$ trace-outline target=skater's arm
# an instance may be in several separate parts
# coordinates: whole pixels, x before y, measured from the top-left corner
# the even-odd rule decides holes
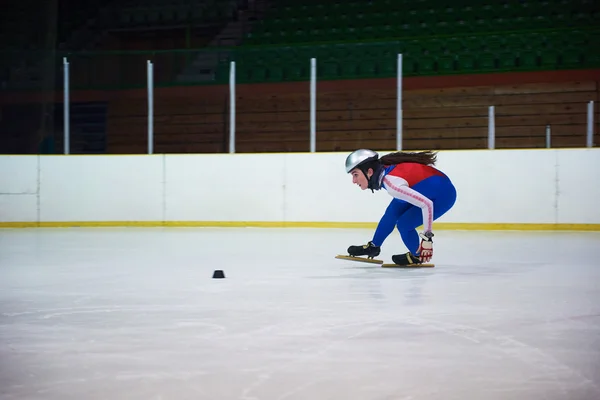
[[[424,231],[428,232],[432,231],[433,215],[433,203],[431,200],[420,193],[410,188],[405,180],[396,176],[389,176],[389,175],[384,178],[384,183],[387,190],[392,196],[421,208],[423,217],[423,223]]]

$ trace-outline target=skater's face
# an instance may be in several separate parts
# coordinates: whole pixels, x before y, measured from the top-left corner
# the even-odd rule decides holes
[[[355,184],[359,186],[362,190],[364,190],[368,188],[368,179],[366,178],[370,178],[373,174],[373,171],[370,167],[367,171],[367,176],[368,177],[365,176],[363,172],[359,169],[355,169],[351,171],[352,179],[353,184]]]

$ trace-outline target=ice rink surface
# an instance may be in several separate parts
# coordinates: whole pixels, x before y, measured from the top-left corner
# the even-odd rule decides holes
[[[95,400],[179,399],[402,400],[433,399],[538,400],[600,400],[600,233],[477,232],[437,231],[435,241],[434,268],[417,270],[383,269],[375,265],[333,259],[350,245],[368,242],[373,231],[352,229],[168,228],[115,228],[0,230],[0,399]],[[389,263],[391,255],[405,250],[396,231],[385,242],[381,257]],[[214,269],[223,269],[227,279],[211,279]]]

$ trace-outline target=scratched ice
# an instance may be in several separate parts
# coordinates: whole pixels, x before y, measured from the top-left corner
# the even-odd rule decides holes
[[[371,230],[258,229],[105,229],[0,230],[0,399],[88,400],[107,399],[207,399],[372,400],[423,399],[600,400],[600,235],[596,233],[487,233],[438,231],[436,237],[434,270],[393,270],[333,259],[351,244],[363,243],[370,238]],[[396,231],[385,244],[382,258],[404,250]],[[211,280],[214,269],[224,269],[227,279]]]

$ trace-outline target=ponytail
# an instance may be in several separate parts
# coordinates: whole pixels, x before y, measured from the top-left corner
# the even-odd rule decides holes
[[[409,162],[410,163],[417,163],[425,165],[435,165],[437,158],[437,152],[425,151],[421,152],[397,152],[391,153],[381,157],[380,160],[381,164],[386,166]]]

